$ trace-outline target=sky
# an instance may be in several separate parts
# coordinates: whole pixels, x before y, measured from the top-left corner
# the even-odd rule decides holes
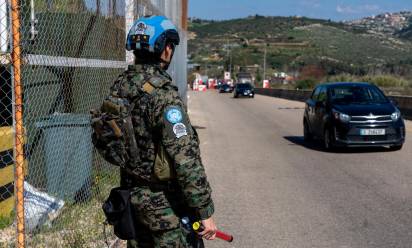
[[[387,12],[412,11],[412,0],[189,0],[189,16],[205,19],[221,20],[239,18],[257,14],[267,16],[304,16],[313,18],[328,19],[336,21],[352,20]]]

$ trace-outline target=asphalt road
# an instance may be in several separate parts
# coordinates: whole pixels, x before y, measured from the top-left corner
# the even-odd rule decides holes
[[[363,247],[412,247],[412,122],[407,122],[407,140],[402,151],[392,152],[382,149],[372,149],[352,150],[336,153],[323,152],[320,143],[304,144],[302,134],[303,103],[257,95],[254,99],[233,99],[230,94],[219,94],[214,91],[189,93],[189,115],[200,136],[202,157],[212,187],[216,210],[215,219],[220,229],[234,234],[236,240],[230,244],[219,240],[206,242],[206,246],[211,248],[224,247],[291,247],[295,248],[312,247],[342,248]]]

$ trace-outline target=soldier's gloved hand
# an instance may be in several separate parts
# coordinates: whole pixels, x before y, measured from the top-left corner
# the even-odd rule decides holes
[[[213,240],[216,238],[216,234],[217,228],[214,221],[212,217],[208,218],[210,219],[203,220],[201,221],[203,229],[199,234],[201,237],[207,240]]]

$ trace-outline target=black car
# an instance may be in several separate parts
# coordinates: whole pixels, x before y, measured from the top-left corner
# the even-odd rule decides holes
[[[254,96],[254,91],[253,86],[249,83],[239,83],[235,85],[234,90],[234,98],[236,98],[240,96],[244,96],[253,98]]]
[[[379,88],[369,83],[328,83],[317,86],[312,93],[311,97],[306,102],[303,122],[304,130],[304,138],[306,141],[316,137],[323,140],[324,146],[327,150],[340,146],[348,147],[369,146],[388,146],[393,150],[400,150],[405,140],[405,125],[399,110],[391,100],[389,100]]]
[[[222,84],[219,88],[219,93],[232,93],[233,89],[230,85],[226,84]]]

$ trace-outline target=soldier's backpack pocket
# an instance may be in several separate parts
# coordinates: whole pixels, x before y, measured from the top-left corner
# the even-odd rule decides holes
[[[154,174],[156,178],[160,181],[168,181],[174,178],[175,178],[175,174],[174,170],[173,163],[166,151],[163,145],[160,145],[156,154],[154,166]]]

